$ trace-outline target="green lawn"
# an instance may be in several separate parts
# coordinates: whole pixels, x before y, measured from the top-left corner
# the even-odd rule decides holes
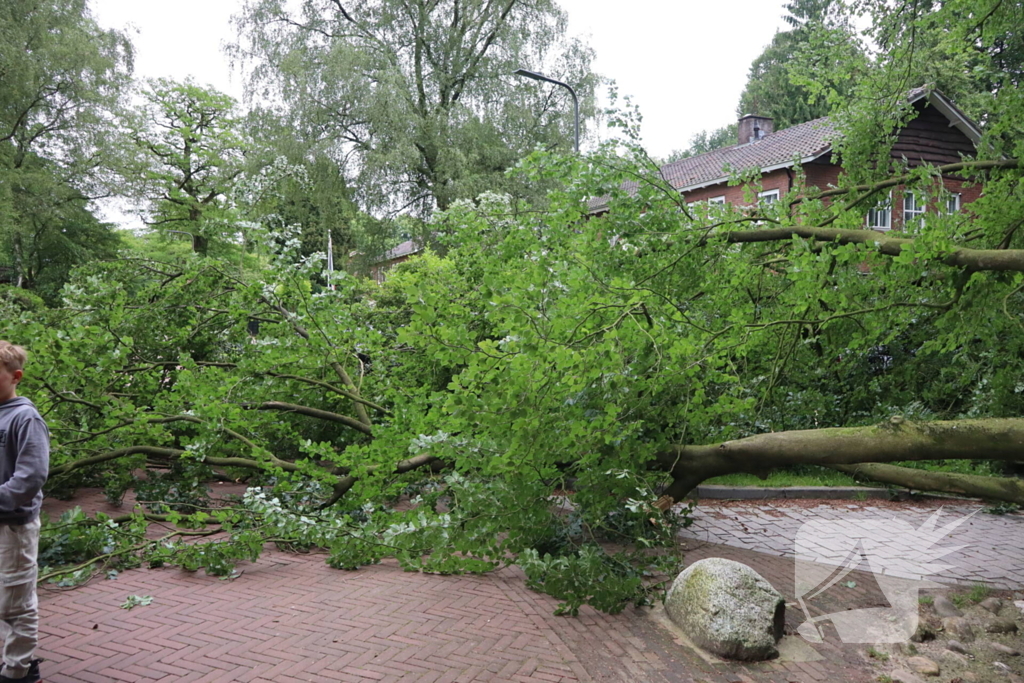
[[[849,476],[825,467],[807,466],[773,470],[767,479],[763,480],[751,474],[733,474],[706,480],[704,484],[717,485],[765,487],[812,486],[854,486],[885,487],[869,481],[859,482]],[[987,461],[952,460],[948,461],[925,461],[892,463],[907,467],[944,472],[956,472],[992,476],[999,476],[999,472]]]
[[[860,486],[858,482],[848,475],[825,468],[809,466],[791,469],[781,469],[772,471],[767,479],[762,480],[754,475],[746,474],[735,474],[718,477],[707,480],[703,484],[715,485],[766,487],[817,486]]]

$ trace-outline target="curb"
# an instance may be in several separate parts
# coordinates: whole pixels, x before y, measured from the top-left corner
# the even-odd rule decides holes
[[[818,487],[812,486],[790,487],[743,487],[712,485],[699,485],[690,497],[701,499],[740,500],[784,499],[817,499],[850,500],[880,499],[901,501],[914,499],[946,497],[911,493],[905,490],[892,490],[884,488],[860,487]]]

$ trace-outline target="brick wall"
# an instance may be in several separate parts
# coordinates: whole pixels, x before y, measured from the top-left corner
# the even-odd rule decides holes
[[[768,173],[763,176],[759,187],[755,186],[751,188],[754,199],[753,203],[745,200],[745,186],[729,186],[724,183],[706,187],[684,193],[687,202],[703,201],[718,197],[724,196],[726,203],[738,205],[756,203],[756,192],[778,189],[783,196],[790,188],[790,175],[785,168]]]
[[[744,186],[729,186],[723,183],[698,189],[683,194],[688,202],[704,201],[723,196],[727,204],[742,205],[753,203],[746,200]],[[812,163],[803,166],[806,187],[812,186],[823,190],[838,185],[841,167],[830,163]],[[978,199],[982,192],[981,185],[966,182],[959,178],[943,177],[942,184],[947,191],[960,194],[960,205],[962,209],[972,202]],[[779,188],[781,196],[791,189],[790,172],[786,169],[780,169],[764,175],[758,188],[755,184],[751,189],[756,200],[756,192]],[[904,187],[899,186],[892,188],[891,199],[891,229],[900,230],[903,226],[903,207]],[[927,212],[937,211],[936,199],[929,200]],[[794,176],[793,185],[798,181]]]

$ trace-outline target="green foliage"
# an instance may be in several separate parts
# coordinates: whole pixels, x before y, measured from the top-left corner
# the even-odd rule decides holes
[[[88,518],[79,507],[64,512],[56,523],[44,525],[40,533],[38,562],[41,569],[40,574],[61,586],[73,586],[85,582],[95,573],[97,557],[105,559],[104,566],[115,568],[127,568],[138,566],[138,560],[131,552],[145,537],[146,524],[144,520],[135,519],[123,524],[116,523],[107,515],[99,513],[93,518]]]
[[[41,310],[45,305],[42,298],[30,291],[9,285],[0,285],[0,306],[5,307],[13,313],[31,312]]]
[[[129,610],[137,606],[147,606],[151,604],[153,600],[152,596],[147,596],[131,595],[119,606],[123,609]]]
[[[1021,509],[1020,505],[1013,503],[1007,503],[1003,502],[996,505],[984,508],[983,511],[989,514],[998,515],[1002,515],[1016,513]]]
[[[737,107],[737,117],[752,114],[773,118],[775,131],[828,115],[835,99],[846,95],[868,65],[864,47],[858,43],[851,21],[840,10],[842,3],[831,0],[802,0],[785,5],[789,13],[785,18],[792,28],[775,34],[771,43],[750,66],[748,80]],[[806,61],[812,61],[819,77],[813,84],[802,82],[798,68]],[[828,67],[823,66],[822,59],[828,60]]]
[[[239,228],[226,198],[234,182],[242,172],[242,158],[250,145],[241,131],[241,121],[232,98],[211,88],[204,88],[189,80],[180,83],[165,79],[151,79],[142,93],[146,104],[133,118],[130,135],[135,154],[133,161],[122,171],[136,196],[149,202],[148,224],[159,231],[180,231],[191,237],[195,252],[206,255],[211,244],[223,248],[223,240],[235,237]]]
[[[737,124],[734,123],[711,131],[702,131],[692,136],[688,148],[671,152],[667,158],[662,163],[669,163],[724,147],[737,144]]]
[[[117,127],[113,122],[128,81],[132,58],[131,44],[120,32],[101,30],[89,14],[84,0],[64,2],[13,0],[0,6],[0,104],[0,266],[10,267],[16,285],[33,290],[52,305],[73,267],[96,258],[112,257],[117,245],[109,227],[95,219],[88,205],[91,198],[107,193],[113,185],[109,172],[111,148],[105,143]]]
[[[344,163],[361,206],[391,212],[405,208],[425,216],[436,207],[445,209],[455,200],[497,190],[523,195],[530,188],[503,174],[526,153],[537,147],[568,149],[572,143],[572,105],[565,90],[536,85],[512,75],[514,70],[525,65],[571,84],[579,94],[584,126],[594,112],[593,92],[598,80],[590,71],[591,51],[580,41],[566,38],[566,15],[550,0],[535,2],[398,2],[394,0],[357,0],[341,9],[321,0],[306,0],[293,8],[278,0],[248,0],[236,20],[241,38],[232,53],[247,64],[251,90],[258,100],[281,99],[281,121],[337,164]]]

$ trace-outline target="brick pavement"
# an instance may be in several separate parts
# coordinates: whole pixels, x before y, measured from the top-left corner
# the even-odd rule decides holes
[[[920,529],[934,513],[941,510],[938,525],[970,516],[937,545],[941,547],[964,546],[940,559],[950,567],[931,576],[934,581],[949,584],[984,584],[996,589],[1018,590],[1024,588],[1024,514],[991,515],[982,512],[983,505],[959,502],[946,506],[936,501],[880,504],[872,502],[838,501],[758,501],[760,502],[703,503],[697,507],[694,524],[683,532],[682,538],[726,545],[783,557],[794,557],[795,540],[802,525],[813,520],[824,520],[834,523],[871,520],[879,523],[882,531],[894,519]],[[815,549],[819,558],[827,563],[829,556],[840,562],[849,552],[849,543],[842,537],[821,537]],[[890,545],[894,557],[906,552],[897,536],[886,538],[883,532],[878,541]],[[895,569],[890,573],[916,579],[914,572]]]
[[[230,581],[170,568],[132,570],[70,590],[41,587],[41,651],[47,683],[242,681],[261,683],[311,681],[406,681],[423,683],[485,681],[532,683],[645,681],[652,683],[812,683],[820,681],[873,681],[880,672],[861,647],[842,645],[833,637],[815,646],[817,661],[777,661],[748,665],[708,661],[684,646],[646,607],[609,616],[584,608],[578,618],[552,616],[557,600],[526,589],[522,573],[513,567],[482,576],[438,576],[403,572],[391,561],[350,573],[326,567],[323,554],[294,554],[268,549],[257,562],[243,565],[241,576]],[[792,600],[794,559],[738,547],[690,540],[688,562],[715,555],[750,564]],[[857,586],[811,606],[814,613],[886,604],[866,574],[853,573]],[[153,603],[124,611],[119,607],[129,595],[152,595]],[[803,617],[799,610],[789,609],[786,630],[792,634]],[[90,509],[103,506],[93,497]]]

